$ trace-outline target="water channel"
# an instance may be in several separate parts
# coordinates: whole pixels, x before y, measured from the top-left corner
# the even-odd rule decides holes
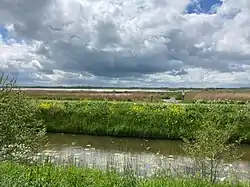
[[[53,155],[53,162],[62,162],[62,158],[71,158],[71,162],[74,162],[77,166],[92,167],[103,169],[111,166],[117,170],[122,170],[127,163],[136,171],[139,176],[152,176],[156,170],[164,168],[169,169],[173,172],[184,171],[190,170],[188,162],[190,163],[180,147],[182,141],[168,140],[151,140],[131,138],[102,137],[96,136],[79,135],[69,134],[48,134],[48,138],[50,143],[44,150],[44,153],[48,155]],[[238,170],[237,177],[244,180],[250,180],[250,145],[243,144],[240,148],[245,154],[241,160],[236,163],[233,163],[223,167],[224,171],[228,171],[230,167]]]

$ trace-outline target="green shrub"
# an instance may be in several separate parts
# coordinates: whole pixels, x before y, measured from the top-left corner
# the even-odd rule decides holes
[[[26,161],[36,152],[37,152],[44,137],[45,133],[45,127],[42,121],[37,119],[36,112],[36,106],[32,105],[30,101],[22,92],[18,91],[13,91],[12,88],[15,82],[14,80],[9,80],[8,76],[2,75],[0,78],[0,135],[0,160],[5,160]]]
[[[228,163],[232,163],[240,159],[242,155],[239,151],[239,145],[244,138],[244,136],[240,137],[236,140],[232,142],[233,141],[229,139],[236,133],[234,132],[238,129],[236,125],[221,125],[214,122],[208,121],[201,125],[200,129],[197,130],[194,135],[194,139],[190,141],[188,138],[183,138],[184,143],[182,147],[187,156],[188,156],[194,160],[193,164],[193,168],[195,175],[192,177],[204,179],[210,182],[210,183],[214,183],[218,181],[220,171],[224,164],[228,162]]]

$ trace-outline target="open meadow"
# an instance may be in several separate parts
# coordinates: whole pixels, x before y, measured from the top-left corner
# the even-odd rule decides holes
[[[33,98],[41,99],[72,100],[81,100],[85,99],[92,100],[104,100],[127,101],[151,101],[158,102],[167,99],[174,98],[179,101],[183,100],[182,99],[182,90],[178,89],[173,90],[163,89],[127,89],[73,89],[45,89],[41,88],[33,89],[22,89],[26,94]],[[250,89],[190,89],[185,91],[185,97],[183,102],[194,102],[198,100],[202,100],[203,102],[210,101],[216,101],[221,102],[225,101],[230,102],[240,102],[244,103],[250,100]]]

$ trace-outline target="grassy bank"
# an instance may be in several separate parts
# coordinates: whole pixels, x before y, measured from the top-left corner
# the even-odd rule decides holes
[[[250,132],[250,107],[247,105],[240,105],[198,104],[178,105],[150,103],[113,102],[98,101],[66,102],[54,102],[44,101],[40,103],[37,103],[38,113],[39,117],[45,120],[48,132],[80,133],[94,135],[123,136],[131,137],[152,138],[157,138],[178,139],[182,136],[191,136],[199,127],[202,123],[209,120],[220,124],[221,128],[226,124],[230,124],[237,123],[238,127],[239,127],[235,135],[240,135],[246,132]],[[250,137],[249,134],[247,142],[250,142]]]
[[[45,186],[50,187],[71,187],[75,186],[82,187],[168,187],[208,187],[213,186],[222,187],[233,186],[228,183],[222,183],[213,185],[207,182],[193,179],[175,179],[167,177],[157,177],[149,179],[141,179],[135,178],[129,171],[125,176],[121,176],[114,172],[106,172],[94,169],[81,168],[73,167],[69,167],[39,166],[28,166],[9,163],[0,163],[0,186],[9,187],[17,186],[28,187]],[[247,183],[242,183],[237,185],[237,186],[241,187],[250,185]]]

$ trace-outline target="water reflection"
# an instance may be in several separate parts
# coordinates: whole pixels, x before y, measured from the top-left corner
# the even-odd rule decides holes
[[[180,147],[181,141],[157,140],[151,140],[131,138],[123,138],[109,137],[91,136],[83,135],[61,134],[48,134],[48,138],[50,142],[49,148],[55,150],[59,150],[66,147],[86,147],[90,146],[100,150],[111,151],[122,151],[134,153],[140,153],[144,152],[153,154],[161,153],[165,155],[184,155]]]
[[[106,169],[111,167],[123,173],[123,169],[129,164],[138,176],[145,176],[149,177],[163,169],[167,169],[173,174],[191,173],[192,169],[190,166],[191,159],[186,158],[180,147],[182,141],[164,140],[146,140],[130,138],[101,137],[80,135],[64,134],[48,134],[50,144],[44,151],[49,155],[53,155],[49,157],[55,164],[72,163],[78,166],[91,167]],[[228,173],[229,169],[232,168],[239,170],[236,176],[240,179],[250,179],[249,175],[250,171],[250,159],[249,155],[250,151],[250,146],[246,145],[242,145],[240,149],[246,152],[244,158],[240,161],[231,165],[224,166],[221,171],[221,177],[225,177]]]

